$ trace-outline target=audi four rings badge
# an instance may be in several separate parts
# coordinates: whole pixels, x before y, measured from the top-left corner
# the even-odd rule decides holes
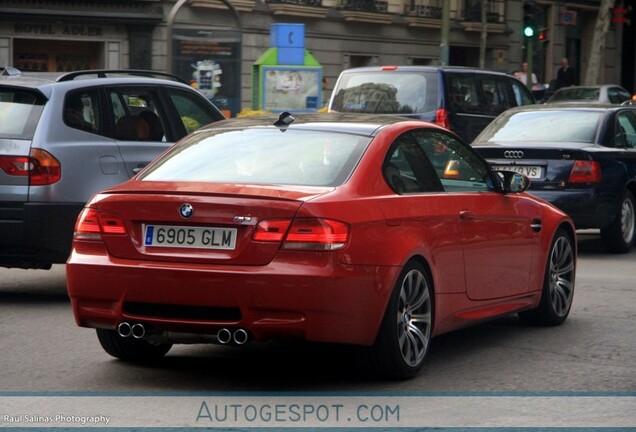
[[[192,205],[188,203],[183,203],[185,204],[182,204],[179,210],[180,215],[184,218],[189,218],[193,215],[194,211]]]
[[[507,158],[516,159],[520,159],[524,157],[524,152],[522,151],[504,151],[504,157]]]

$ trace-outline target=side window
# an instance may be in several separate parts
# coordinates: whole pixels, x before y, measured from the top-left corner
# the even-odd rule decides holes
[[[169,89],[168,94],[176,109],[180,120],[187,133],[190,133],[203,126],[223,118],[221,114],[214,109],[200,97],[196,94],[176,89]]]
[[[627,92],[619,88],[615,87],[610,87],[608,90],[608,97],[609,101],[613,104],[619,104],[631,98],[631,95]]]
[[[631,112],[622,112],[617,117],[616,147],[621,147],[633,149],[636,149],[636,116]]]
[[[480,98],[480,89],[479,84],[474,75],[465,74],[447,73],[452,110],[457,113],[475,113],[480,114],[483,108],[482,102]]]
[[[519,106],[533,104],[535,103],[531,94],[525,85],[518,80],[513,78],[509,79],[509,83],[512,87],[513,92],[515,97],[516,106]]]
[[[475,154],[473,150],[451,136],[438,131],[428,130],[413,132],[413,136],[432,164],[445,192],[481,192],[490,190],[490,179],[488,166]]]
[[[399,137],[392,145],[383,167],[383,174],[385,179],[391,188],[398,194],[403,194],[429,192],[439,192],[443,190],[435,169],[425,153],[411,135],[407,133]]]
[[[64,102],[63,118],[65,124],[72,128],[94,133],[101,133],[101,119],[99,102],[97,90],[93,89],[91,90],[84,90],[69,92],[66,96]]]
[[[166,141],[164,122],[161,119],[161,111],[159,107],[159,100],[157,94],[154,90],[146,88],[126,88],[114,87],[107,90],[113,111],[112,116],[114,123],[114,138],[123,141]]]
[[[514,105],[509,99],[506,83],[505,81],[492,77],[485,77],[480,80],[482,96],[484,103],[483,108],[485,112],[493,115],[497,115]]]

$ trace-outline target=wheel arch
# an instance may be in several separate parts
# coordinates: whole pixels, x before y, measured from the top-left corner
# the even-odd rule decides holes
[[[576,234],[575,227],[570,223],[563,221],[565,222],[561,222],[555,231],[555,234],[558,229],[563,229],[571,238],[574,242],[574,246],[576,247]]]

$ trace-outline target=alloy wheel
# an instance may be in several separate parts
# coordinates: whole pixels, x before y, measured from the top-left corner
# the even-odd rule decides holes
[[[573,296],[574,284],[574,253],[570,241],[565,237],[560,237],[555,242],[551,252],[549,273],[550,297],[554,312],[561,317],[568,313]]]
[[[431,335],[432,315],[432,303],[428,283],[424,275],[419,270],[411,270],[404,277],[399,295],[397,313],[397,321],[398,341],[401,353],[405,363],[412,367],[418,366],[426,354]]]
[[[634,235],[634,222],[635,214],[633,201],[627,199],[623,201],[620,213],[621,227],[621,231],[623,235],[623,238],[626,243],[631,243]]]

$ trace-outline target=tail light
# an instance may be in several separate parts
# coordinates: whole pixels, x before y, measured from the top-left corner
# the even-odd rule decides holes
[[[599,183],[601,180],[601,170],[600,163],[596,161],[580,160],[576,160],[572,168],[568,179],[568,183]]]
[[[265,220],[260,222],[257,226],[253,236],[254,240],[262,241],[283,242],[282,246],[284,249],[307,250],[337,250],[345,247],[349,239],[350,231],[349,225],[343,222],[329,219],[317,218],[297,218],[293,220]]]
[[[280,242],[284,237],[291,222],[288,218],[283,220],[262,220],[257,226],[253,236],[253,240],[259,241]]]
[[[101,240],[103,234],[114,235],[125,235],[127,232],[122,218],[115,214],[104,212],[89,208],[85,208],[80,215],[76,223],[74,234],[74,239],[87,240]]]
[[[451,129],[448,113],[446,109],[439,109],[436,111],[435,124],[436,124],[447,129]]]
[[[7,175],[21,177],[28,177],[29,185],[37,186],[48,185],[58,182],[61,178],[61,164],[55,157],[45,150],[34,148],[30,150],[29,156],[6,156],[0,157],[0,167]]]

